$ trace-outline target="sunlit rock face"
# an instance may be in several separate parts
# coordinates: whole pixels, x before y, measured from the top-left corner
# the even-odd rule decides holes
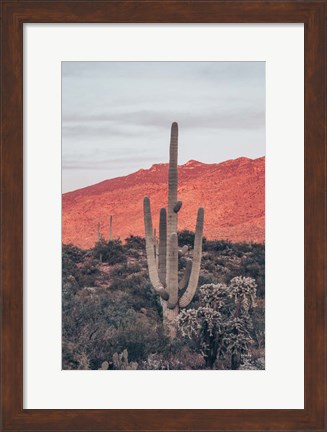
[[[178,199],[183,202],[178,221],[178,230],[186,229],[194,231],[195,225],[195,217],[198,207],[205,207],[205,225],[204,236],[208,239],[225,239],[235,242],[249,241],[263,242],[265,238],[265,157],[256,159],[240,158],[217,164],[206,164],[192,160],[179,167],[178,174],[179,178]],[[150,196],[154,227],[158,227],[160,207],[167,199],[167,186],[168,164],[156,164],[148,169],[142,169],[127,176],[111,179],[88,187],[64,194],[62,198],[62,239],[65,244],[71,243],[82,248],[93,247],[98,237],[98,221],[101,225],[101,234],[107,241],[109,238],[109,218],[113,215],[113,237],[119,237],[123,240],[130,235],[138,235],[144,237],[143,200],[145,195]]]

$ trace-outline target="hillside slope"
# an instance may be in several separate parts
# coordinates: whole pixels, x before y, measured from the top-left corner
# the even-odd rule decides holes
[[[217,164],[206,164],[192,160],[179,167],[179,180],[178,198],[184,202],[179,214],[178,230],[188,229],[194,231],[197,208],[201,206],[205,207],[205,226],[204,235],[209,239],[227,239],[234,242],[246,241],[263,242],[265,234],[265,157],[256,159],[240,158]],[[143,207],[143,196],[148,195],[151,200],[154,227],[158,227],[158,222],[160,207],[167,206],[167,186],[168,164],[156,164],[147,170],[142,169],[127,176],[107,180],[92,186],[63,194],[62,199],[62,239],[64,244],[71,243],[82,248],[92,247],[97,239],[97,225],[100,220],[102,234],[106,240],[109,235],[109,216],[113,214],[113,236],[123,239],[130,234],[144,236]]]

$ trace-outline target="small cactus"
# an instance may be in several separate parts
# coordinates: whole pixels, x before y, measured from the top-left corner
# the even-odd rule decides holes
[[[115,352],[112,357],[114,369],[125,370],[135,370],[139,367],[137,362],[129,362],[128,359],[128,352],[126,348],[122,353],[118,354],[120,353]]]
[[[108,370],[109,366],[109,363],[106,361],[104,361],[101,365],[101,367],[97,370]]]

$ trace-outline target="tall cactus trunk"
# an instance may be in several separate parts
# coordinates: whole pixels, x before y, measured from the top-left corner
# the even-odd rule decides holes
[[[178,258],[177,215],[182,206],[182,202],[177,200],[178,184],[178,127],[177,123],[173,123],[171,129],[168,183],[168,211],[162,207],[160,211],[159,236],[159,245],[157,245],[157,240],[153,230],[150,203],[150,198],[144,197],[144,214],[147,260],[148,261],[149,275],[153,288],[159,293],[163,312],[163,317],[164,325],[168,334],[172,339],[176,337],[177,331],[177,319],[180,307],[187,307],[192,300],[196,290],[199,277],[202,248],[202,241],[204,217],[204,210],[200,207],[197,217],[194,249],[193,258],[193,263],[188,261],[183,278],[178,282]],[[178,300],[178,290],[186,289],[180,300]]]
[[[168,181],[168,213],[167,236],[167,269],[166,273],[167,281],[167,289],[169,294],[168,305],[169,309],[174,309],[176,307],[178,300],[178,251],[177,228],[177,212],[173,209],[175,209],[177,202],[178,167],[177,165],[178,155],[178,127],[177,123],[173,123],[171,128],[170,151]]]
[[[174,339],[176,337],[177,333],[177,320],[179,312],[179,308],[178,305],[173,309],[169,309],[167,301],[165,301],[161,300],[162,309],[163,317],[163,323],[167,333],[170,339]]]
[[[177,319],[179,311],[178,302],[178,250],[177,227],[177,214],[174,210],[177,203],[178,169],[177,160],[178,162],[178,127],[177,123],[173,123],[171,129],[169,160],[168,187],[168,208],[167,235],[166,239],[167,244],[166,263],[166,283],[169,296],[168,302],[163,305],[163,313],[164,325],[171,339],[176,338],[177,328]]]
[[[177,161],[178,159],[178,128],[177,123],[173,123],[171,129],[170,152],[169,164],[168,183],[168,215],[167,238],[169,239],[173,233],[177,233],[177,214],[174,210],[177,202],[177,195],[178,173]],[[169,255],[169,246],[167,252],[167,259]]]

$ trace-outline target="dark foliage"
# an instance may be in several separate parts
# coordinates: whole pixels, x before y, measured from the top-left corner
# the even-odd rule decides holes
[[[194,241],[195,233],[189,230],[185,230],[178,232],[178,242],[180,247],[182,247],[185,245],[186,245],[193,249],[194,245]],[[205,239],[207,238],[203,237],[203,244],[205,245],[207,240]]]
[[[119,263],[127,262],[127,259],[124,248],[122,245],[121,241],[118,239],[107,242],[103,240],[98,241],[95,246],[93,250],[95,257],[101,257],[102,261],[112,265]]]
[[[188,230],[184,230],[180,232],[178,232],[178,242],[180,247],[186,245],[192,248],[194,247],[194,232]]]
[[[145,251],[145,239],[141,237],[131,235],[125,239],[125,247],[126,251],[128,251],[132,249],[140,251]]]
[[[113,364],[113,356],[128,351],[128,361],[137,363],[139,369],[202,369],[211,366],[201,353],[195,340],[187,340],[179,335],[172,343],[166,338],[162,323],[162,311],[159,297],[155,294],[149,281],[144,239],[136,236],[129,236],[123,245],[120,240],[107,242],[99,241],[92,250],[85,251],[71,245],[63,245],[62,254],[62,361],[64,369],[100,369],[103,362],[108,362],[109,369],[116,368]],[[264,367],[264,282],[265,250],[264,245],[242,243],[236,244],[225,241],[206,241],[204,245],[199,285],[223,283],[228,284],[236,276],[252,277],[256,281],[257,287],[258,307],[250,311],[253,328],[250,335],[255,344],[252,353],[252,363],[259,368]],[[179,235],[179,246],[187,245],[192,248],[195,234],[190,231],[182,231]],[[220,359],[213,364],[215,368],[230,368],[232,363],[231,354],[225,353],[224,360]],[[187,257],[192,258],[192,251],[180,259],[179,268],[181,277]],[[194,308],[201,306],[198,292],[189,307]],[[233,367],[239,367],[240,358],[233,358]],[[102,264],[99,259],[101,254]]]

